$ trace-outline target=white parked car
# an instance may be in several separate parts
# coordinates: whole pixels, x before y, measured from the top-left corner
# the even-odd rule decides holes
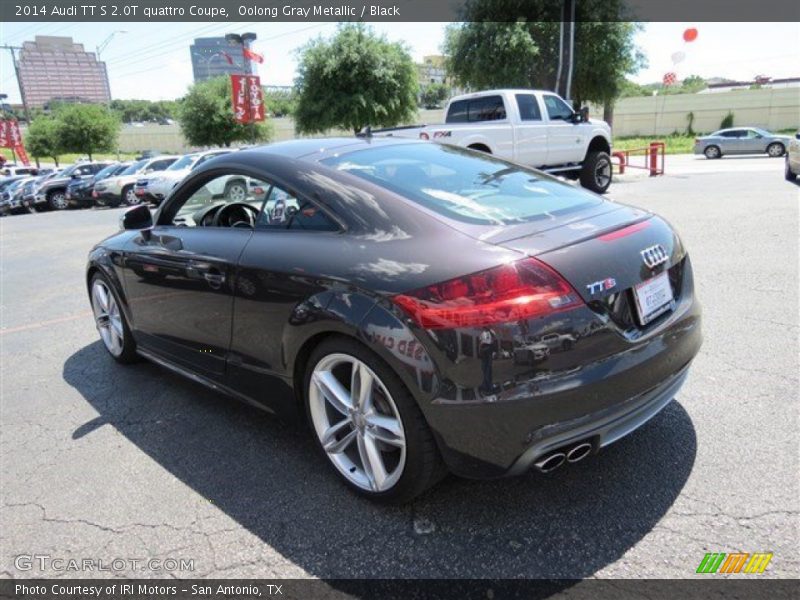
[[[135,194],[141,199],[158,204],[167,196],[176,185],[194,169],[203,164],[210,159],[230,152],[235,149],[216,149],[184,155],[163,171],[138,179],[135,188]]]
[[[556,93],[540,90],[504,89],[478,92],[454,97],[447,103],[445,123],[440,125],[373,130],[372,135],[416,137],[442,143],[461,146],[493,154],[519,163],[580,180],[582,186],[599,193],[605,192],[611,183],[612,169],[610,156],[611,134],[609,125],[602,121],[588,118],[588,109],[575,110]]]

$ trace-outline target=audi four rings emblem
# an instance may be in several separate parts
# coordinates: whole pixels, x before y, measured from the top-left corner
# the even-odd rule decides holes
[[[652,269],[659,265],[668,261],[669,257],[665,249],[659,244],[646,248],[640,252],[640,253],[645,264],[648,268]]]

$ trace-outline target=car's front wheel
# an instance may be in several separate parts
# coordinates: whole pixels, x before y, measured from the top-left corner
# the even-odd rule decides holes
[[[772,142],[767,148],[767,152],[768,156],[773,157],[782,157],[785,151],[785,147],[781,143],[777,142]]]
[[[65,192],[62,190],[55,190],[50,192],[47,197],[50,208],[54,210],[64,210],[68,208],[68,204]]]
[[[354,490],[372,499],[385,502],[404,502],[416,497],[438,481],[446,473],[430,430],[413,397],[390,367],[365,347],[347,338],[335,337],[326,340],[313,351],[306,370],[304,386],[307,413],[317,444],[344,482]]]
[[[134,362],[137,357],[135,344],[116,293],[106,277],[98,272],[92,278],[90,284],[90,294],[92,307],[97,329],[107,350],[114,359],[122,363]]]
[[[133,185],[124,187],[121,194],[123,200],[126,205],[130,206],[134,206],[140,203],[140,199],[135,193]]]

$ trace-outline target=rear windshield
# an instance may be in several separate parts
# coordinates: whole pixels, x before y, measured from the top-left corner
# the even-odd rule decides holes
[[[377,147],[345,154],[321,161],[334,168],[348,172],[399,194],[418,204],[449,218],[468,223],[484,225],[497,224],[505,225],[522,223],[561,215],[602,203],[601,199],[573,186],[561,182],[547,175],[483,154],[434,143],[417,143]]]
[[[192,166],[198,155],[196,154],[188,154],[190,155],[185,155],[170,165],[166,170],[171,170],[171,171],[187,169]]]

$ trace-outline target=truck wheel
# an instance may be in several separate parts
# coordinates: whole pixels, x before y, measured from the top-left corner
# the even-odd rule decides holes
[[[602,194],[607,191],[612,179],[612,165],[610,157],[606,152],[597,151],[588,153],[584,161],[580,174],[580,181],[582,186],[596,193]]]
[[[64,210],[68,208],[68,204],[64,190],[54,190],[48,194],[47,198],[50,208],[54,210]]]

